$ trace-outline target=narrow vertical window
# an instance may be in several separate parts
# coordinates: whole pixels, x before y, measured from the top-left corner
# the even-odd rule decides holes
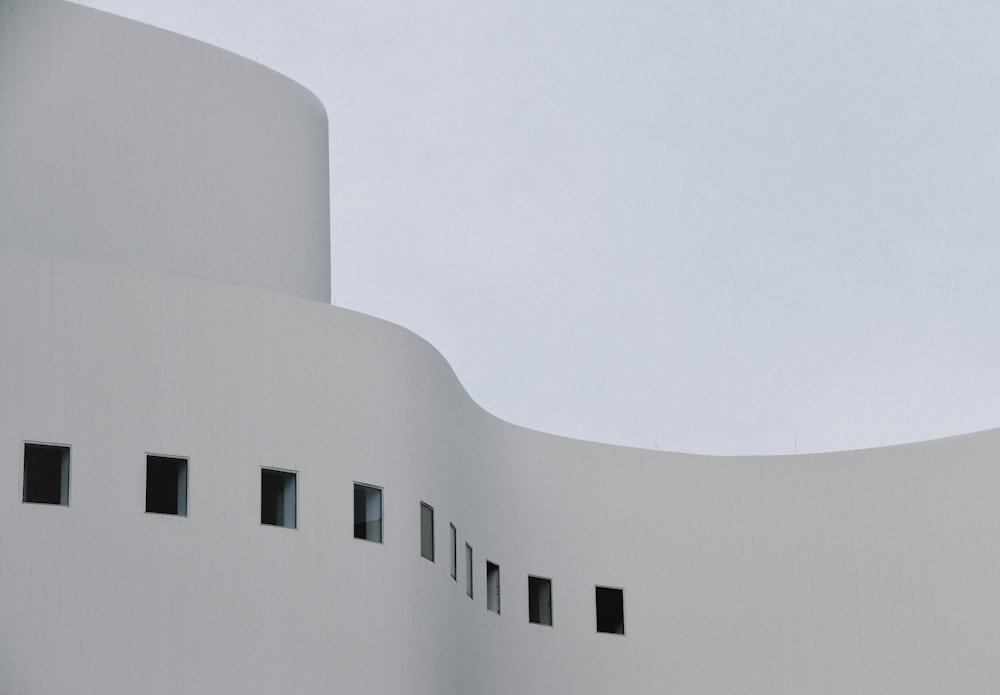
[[[469,598],[473,598],[474,591],[473,589],[474,585],[473,580],[473,549],[466,543],[466,592]]]
[[[261,473],[261,524],[292,528],[296,528],[296,474],[292,472],[262,468]]]
[[[487,610],[500,614],[500,577],[499,566],[487,560],[486,565],[487,604]]]
[[[552,598],[551,579],[529,576],[528,581],[529,607],[529,623],[552,626]]]
[[[382,525],[382,490],[376,487],[355,483],[354,488],[354,537],[360,539],[381,543],[383,534]]]
[[[61,505],[68,506],[70,448],[66,446],[43,444],[25,443],[23,465],[23,502]]]
[[[624,623],[623,590],[619,588],[602,587],[598,586],[595,591],[596,609],[596,626],[598,632],[625,635]]]
[[[457,582],[457,532],[456,528],[453,524],[449,524],[450,528],[450,573],[452,578]]]
[[[421,555],[421,556],[433,562],[435,558],[434,549],[434,509],[421,501],[420,506]]]

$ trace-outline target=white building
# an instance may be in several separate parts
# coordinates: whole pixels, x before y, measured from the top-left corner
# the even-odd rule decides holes
[[[0,691],[3,695],[182,693],[816,693],[993,693],[1000,683],[999,431],[881,449],[804,456],[710,457],[627,449],[546,435],[501,422],[472,402],[441,355],[406,329],[329,305],[328,129],[323,107],[307,90],[264,67],[193,40],[58,0],[0,0]]]

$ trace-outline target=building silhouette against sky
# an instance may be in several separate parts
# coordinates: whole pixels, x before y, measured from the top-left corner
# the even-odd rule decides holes
[[[260,65],[193,40],[58,0],[0,0],[0,692],[5,693],[795,693],[989,693],[1000,683],[1000,569],[996,556],[999,433],[995,431],[882,449],[797,456],[714,457],[631,449],[562,438],[513,426],[484,412],[469,397],[442,356],[416,334],[378,319],[330,306],[327,123],[323,107],[309,91]]]

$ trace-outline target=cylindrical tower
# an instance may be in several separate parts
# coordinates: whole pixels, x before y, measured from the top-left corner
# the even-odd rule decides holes
[[[0,246],[11,250],[82,259],[229,282],[325,302],[330,298],[328,141],[326,112],[318,99],[299,84],[249,60],[189,38],[58,0],[1,0],[0,13]]]

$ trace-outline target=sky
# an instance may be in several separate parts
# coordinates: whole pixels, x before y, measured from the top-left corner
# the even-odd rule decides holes
[[[712,454],[785,454],[885,446],[1000,426],[1000,29],[1000,2],[957,0],[809,0],[502,1],[186,0],[87,0],[88,5],[207,41],[264,64],[302,83],[324,101],[330,125],[332,291],[334,304],[396,322],[428,340],[444,355],[471,396],[488,411],[513,423],[561,435],[646,448]]]

